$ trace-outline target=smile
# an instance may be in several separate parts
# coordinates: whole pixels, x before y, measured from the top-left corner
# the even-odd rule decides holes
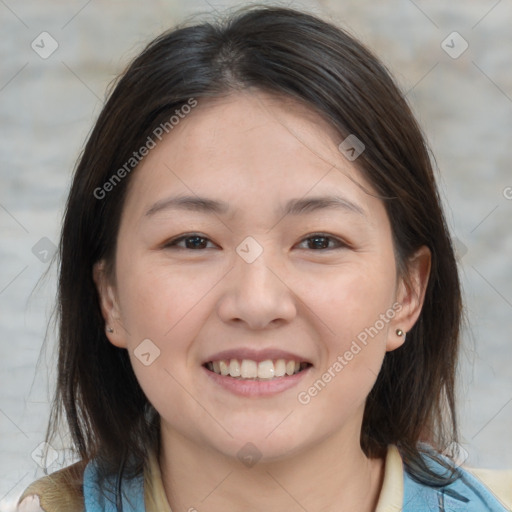
[[[240,380],[251,380],[255,381],[262,380],[267,381],[279,378],[292,376],[310,367],[311,363],[292,360],[279,359],[275,360],[268,359],[259,362],[249,359],[220,359],[222,360],[210,361],[204,365],[208,370],[219,375],[231,377]]]

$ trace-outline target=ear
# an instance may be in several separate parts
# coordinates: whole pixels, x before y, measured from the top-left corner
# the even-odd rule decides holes
[[[396,300],[400,307],[396,309],[396,313],[390,325],[386,347],[386,351],[391,351],[401,346],[406,341],[406,333],[413,327],[421,312],[423,305],[431,268],[431,253],[427,246],[421,246],[406,263],[406,271],[407,275],[399,278],[397,290]],[[398,329],[403,331],[404,335],[400,336],[396,334]]]
[[[126,348],[126,340],[125,331],[121,322],[121,316],[114,286],[112,285],[105,269],[105,261],[101,260],[93,265],[93,277],[98,293],[102,315],[105,321],[105,333],[110,342],[114,345],[120,348]],[[109,332],[107,328],[113,329],[113,332]]]

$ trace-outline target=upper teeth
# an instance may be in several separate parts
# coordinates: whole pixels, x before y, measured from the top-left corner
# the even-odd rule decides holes
[[[218,374],[226,376],[237,377],[247,379],[271,379],[274,377],[282,377],[286,375],[290,376],[298,372],[302,366],[304,367],[308,364],[292,360],[279,359],[275,361],[269,360],[258,362],[248,359],[239,360],[235,359],[229,360],[220,360],[207,363],[207,368]]]

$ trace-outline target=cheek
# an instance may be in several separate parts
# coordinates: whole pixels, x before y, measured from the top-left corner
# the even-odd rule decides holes
[[[200,324],[197,317],[201,314],[203,300],[213,288],[219,277],[208,272],[188,272],[185,268],[181,271],[161,265],[147,265],[127,267],[121,270],[126,277],[120,290],[120,298],[121,314],[132,344],[142,337],[153,337],[163,343],[167,343],[169,339],[182,339],[174,334],[183,329],[183,325],[187,325],[189,339],[194,335],[193,326]],[[191,323],[192,316],[196,321]]]
[[[184,421],[184,410],[189,416],[198,417],[205,413],[184,389],[191,390],[190,377],[197,362],[193,357],[193,342],[197,337],[212,308],[212,303],[208,295],[217,280],[211,275],[183,272],[155,267],[151,268],[149,266],[138,269],[125,269],[126,275],[131,276],[125,282],[121,307],[123,318],[126,323],[128,340],[127,344],[132,366],[139,384],[151,403],[169,423],[179,425]],[[146,346],[142,355],[140,348],[143,339]]]
[[[320,282],[312,280],[304,284],[308,299],[307,304],[318,317],[318,325],[322,326],[324,351],[318,370],[308,384],[314,388],[302,390],[307,394],[302,403],[314,398],[318,403],[327,401],[348,407],[352,404],[362,403],[371,389],[379,372],[385,354],[389,325],[394,316],[394,273],[377,268],[361,268],[357,270],[353,268],[338,272],[329,279]],[[315,397],[321,393],[322,397],[318,401]]]
[[[354,266],[334,271],[322,278],[302,276],[302,282],[299,286],[305,303],[315,314],[320,322],[324,324],[325,329],[330,336],[327,336],[328,344],[343,347],[344,343],[356,337],[360,333],[372,328],[376,323],[379,331],[386,332],[387,322],[383,325],[380,319],[389,311],[393,304],[395,295],[394,273],[370,266]]]
[[[210,294],[215,285],[222,277],[222,272],[201,271],[189,272],[185,269],[179,271],[166,265],[157,265],[150,263],[129,266],[119,266],[120,275],[128,276],[121,283],[119,290],[121,315],[127,338],[126,343],[134,371],[141,386],[150,400],[155,406],[159,403],[166,403],[169,399],[174,403],[178,403],[183,392],[178,383],[186,381],[189,377],[191,368],[197,363],[192,354],[193,343],[214,307]]]

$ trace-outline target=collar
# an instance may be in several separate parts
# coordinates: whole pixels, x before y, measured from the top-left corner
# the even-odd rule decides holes
[[[449,510],[455,512],[504,512],[512,510],[506,505],[508,498],[498,497],[494,488],[485,484],[475,475],[459,467],[455,468],[459,478],[447,486],[435,487],[424,485],[414,480],[404,468],[401,456],[396,446],[390,445],[386,454],[383,483],[375,512],[443,512]],[[153,452],[149,454],[149,459],[142,475],[123,483],[122,501],[124,512],[172,512],[166,497],[157,455]],[[86,512],[116,512],[115,502],[117,485],[111,478],[104,487],[99,485],[97,469],[93,460],[85,469],[83,487]],[[512,473],[505,473],[499,481],[502,488],[511,489]],[[425,462],[438,470],[444,469],[438,463],[426,456]]]
[[[384,476],[383,483],[375,512],[403,512],[404,483],[404,477],[403,462],[397,447],[394,445],[389,445],[387,451],[384,470]]]
[[[375,512],[401,512],[403,508],[404,484],[402,459],[396,446],[390,445],[387,451],[384,470],[384,479],[377,506]],[[149,456],[149,463],[144,474],[145,498],[146,512],[170,512],[171,510],[165,492],[160,468],[156,454],[153,451]]]

